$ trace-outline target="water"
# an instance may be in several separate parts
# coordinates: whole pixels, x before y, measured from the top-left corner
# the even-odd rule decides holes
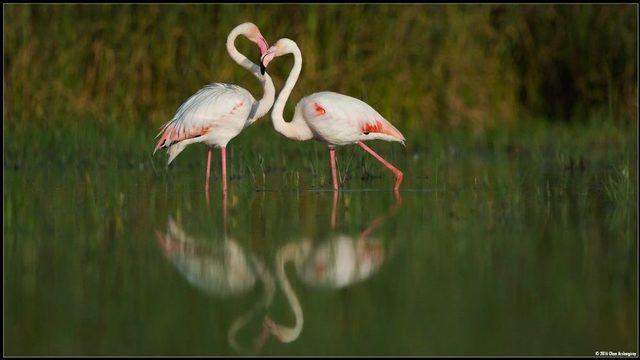
[[[220,194],[218,173],[214,173],[209,205],[203,197],[201,170],[177,166],[168,176],[148,171],[105,166],[69,168],[55,171],[15,170],[5,172],[4,219],[4,322],[6,355],[553,355],[593,355],[595,351],[637,351],[637,242],[635,192],[619,203],[612,202],[604,187],[611,171],[598,165],[567,170],[557,161],[539,162],[498,157],[473,157],[443,164],[427,176],[418,171],[409,174],[400,194],[393,194],[391,176],[350,182],[347,189],[335,195],[327,185],[288,187],[274,174],[257,183],[249,177],[232,178],[226,199]]]

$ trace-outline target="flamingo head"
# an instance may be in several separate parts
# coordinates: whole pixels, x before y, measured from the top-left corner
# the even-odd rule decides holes
[[[268,43],[261,33],[258,27],[252,23],[248,22],[240,25],[236,28],[239,28],[242,34],[243,34],[251,41],[255,43],[260,48],[260,54],[262,57],[269,47]]]
[[[284,343],[288,343],[293,341],[298,338],[301,330],[285,327],[277,324],[268,316],[266,316],[264,322],[264,330],[262,330],[268,334],[262,336],[268,337],[269,333],[275,336],[280,342]]]
[[[262,75],[266,70],[267,65],[276,57],[284,55],[290,53],[296,45],[294,41],[286,38],[280,39],[263,54],[261,58],[261,64],[260,64]]]

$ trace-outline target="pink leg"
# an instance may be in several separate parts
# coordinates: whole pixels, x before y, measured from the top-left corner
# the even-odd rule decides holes
[[[227,228],[228,209],[227,204],[227,192],[223,190],[222,199],[223,219],[223,228],[226,234]]]
[[[336,228],[335,227],[337,222],[337,210],[338,196],[339,192],[334,190],[333,193],[332,213],[331,216],[331,226],[332,230]]]
[[[205,195],[208,203],[209,199],[209,191],[210,185],[209,187],[210,181],[210,169],[212,153],[212,149],[210,146],[208,149],[207,161],[206,170],[205,191]]]
[[[391,213],[394,213],[401,207],[402,203],[402,198],[400,195],[400,194],[397,189],[394,192],[395,199],[395,203],[393,207],[392,208]]]
[[[228,214],[227,205],[227,183],[226,160],[226,147],[222,147],[220,152],[221,156],[222,180],[222,191],[223,205],[222,203],[223,209],[223,225],[226,233],[227,227],[227,212]]]
[[[330,162],[332,174],[333,190],[338,190],[339,188],[337,177],[336,159],[335,156],[335,148],[332,147],[329,149],[330,153]]]
[[[384,165],[394,173],[396,177],[396,181],[394,186],[394,190],[398,190],[403,179],[403,173],[398,169],[384,159],[374,151],[363,143],[362,141],[358,141],[357,144],[373,156]]]
[[[222,176],[222,183],[223,193],[227,193],[227,182],[226,161],[226,147],[221,147],[221,156]]]

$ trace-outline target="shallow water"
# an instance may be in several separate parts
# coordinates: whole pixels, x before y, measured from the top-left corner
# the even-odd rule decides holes
[[[398,195],[389,190],[393,180],[385,177],[351,184],[338,194],[323,187],[287,189],[275,175],[258,185],[249,178],[232,178],[226,199],[220,194],[218,173],[214,173],[210,203],[203,198],[201,170],[176,168],[169,177],[146,171],[91,167],[54,171],[21,170],[5,172],[4,219],[4,297],[6,354],[93,355],[489,355],[593,355],[595,351],[637,351],[636,205],[612,205],[601,185],[609,174],[596,166],[585,170],[558,171],[557,164],[544,165],[508,159],[474,158],[448,165],[447,171],[426,179],[411,173]]]

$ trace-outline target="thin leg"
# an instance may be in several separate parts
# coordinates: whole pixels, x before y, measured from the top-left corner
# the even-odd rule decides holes
[[[228,212],[227,203],[227,183],[226,160],[226,147],[221,147],[220,153],[221,155],[222,190],[223,223],[225,234],[227,230],[227,216]]]
[[[403,173],[398,169],[388,162],[374,151],[363,143],[361,140],[356,143],[361,147],[367,152],[369,153],[384,165],[394,173],[396,177],[396,181],[394,186],[394,190],[398,190],[403,179]]]
[[[223,221],[223,228],[225,236],[227,234],[228,222],[228,216],[227,197],[227,192],[223,190],[222,197],[222,201]]]
[[[337,210],[338,196],[339,192],[335,190],[333,192],[332,215],[331,213],[331,229],[334,230],[337,222]]]
[[[207,200],[207,202],[209,201],[210,175],[210,169],[212,153],[212,149],[210,146],[208,149],[207,161],[206,170],[205,178],[206,176],[205,183],[205,196]]]
[[[386,218],[390,216],[395,214],[401,207],[402,203],[402,198],[399,191],[395,190],[394,192],[395,202],[388,213],[381,216],[372,221],[369,225],[365,230],[360,233],[359,241],[368,238],[372,231],[382,224]]]
[[[401,206],[402,204],[402,198],[398,190],[394,190],[395,203],[391,210],[391,213],[395,213]]]
[[[222,177],[222,187],[223,193],[227,193],[227,182],[226,161],[226,147],[221,147],[221,157]]]
[[[337,191],[339,188],[337,176],[336,160],[335,155],[335,148],[331,147],[330,149],[329,147],[330,157],[330,162],[332,174],[333,190]]]

